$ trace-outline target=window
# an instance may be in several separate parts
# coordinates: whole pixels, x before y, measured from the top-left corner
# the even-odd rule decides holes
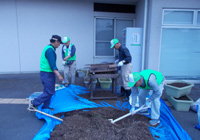
[[[161,56],[160,71],[166,76],[173,76],[192,77],[199,76],[200,78],[200,66],[198,65],[200,58],[200,45],[199,47],[200,41],[200,29],[184,28],[163,28],[162,33],[162,42],[161,47],[162,45]]]
[[[176,10],[164,10],[164,13],[163,24],[168,25],[191,25],[193,24],[193,20],[194,12],[193,10],[184,11]]]
[[[197,25],[200,25],[200,11],[198,11],[197,14]]]
[[[161,47],[160,64],[160,70],[166,78],[173,78],[174,77],[182,79],[200,79],[200,65],[198,65],[200,58],[200,32],[199,19],[200,15],[199,10],[174,10],[166,9],[168,10],[164,10],[163,18],[162,33]]]
[[[98,57],[100,56],[103,57],[114,57],[115,55],[115,51],[114,49],[110,49],[110,41],[114,38],[118,38],[121,43],[122,39],[122,30],[127,27],[133,27],[134,23],[134,20],[132,19],[126,19],[108,18],[95,18],[96,23],[95,28],[96,26],[95,33],[95,53],[94,55]]]

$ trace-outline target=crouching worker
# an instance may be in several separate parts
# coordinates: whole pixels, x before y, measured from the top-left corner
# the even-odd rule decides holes
[[[139,93],[138,98],[139,96],[139,107],[140,107],[145,104],[146,104],[146,97],[149,95],[151,89],[153,91],[151,95],[147,101],[151,103],[151,120],[148,122],[152,125],[155,125],[159,123],[160,123],[160,105],[161,107],[160,98],[161,97],[164,87],[164,79],[165,79],[161,73],[157,71],[148,69],[145,70],[144,70],[139,73],[135,72],[129,75],[129,81],[128,86],[131,87],[132,87],[132,95],[131,93],[132,99],[132,104],[131,102],[132,107],[130,111],[130,112],[132,115],[135,110],[135,105],[137,101],[137,95],[139,91]],[[149,115],[148,109],[144,110],[140,110],[139,114],[144,115]]]
[[[49,107],[51,98],[52,96],[55,92],[55,88],[56,76],[58,77],[59,81],[63,81],[63,78],[58,71],[58,70],[56,66],[56,52],[55,54],[56,48],[57,48],[62,44],[61,37],[57,35],[53,35],[51,39],[50,40],[50,44],[46,46],[43,50],[40,61],[40,77],[42,84],[43,82],[44,88],[43,93],[38,97],[33,100],[30,101],[31,105],[30,103],[29,107],[36,107],[42,104],[43,103],[42,109],[50,109]]]

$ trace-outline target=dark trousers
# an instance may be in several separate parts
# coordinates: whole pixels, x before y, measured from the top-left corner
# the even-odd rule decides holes
[[[33,101],[33,105],[37,107],[38,106],[42,104],[43,102],[43,107],[41,108],[49,108],[50,103],[52,95],[55,93],[55,84],[56,78],[54,73],[52,72],[40,72],[40,77],[42,84],[43,82],[44,88],[43,93]]]

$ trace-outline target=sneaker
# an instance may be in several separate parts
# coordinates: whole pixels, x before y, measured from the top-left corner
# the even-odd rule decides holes
[[[34,98],[33,100],[33,98],[29,98],[29,108],[31,108],[35,107],[33,103]]]
[[[149,115],[149,111],[147,110],[145,111],[139,111],[138,114],[143,115]]]
[[[153,119],[148,122],[152,125],[156,125],[160,123],[160,120],[158,119]]]

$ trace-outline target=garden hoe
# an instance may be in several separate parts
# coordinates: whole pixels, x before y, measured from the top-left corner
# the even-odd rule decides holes
[[[29,101],[29,108],[28,106],[27,110],[32,111],[34,111],[42,114],[50,117],[56,119],[60,121],[63,121],[63,119],[57,117],[46,113],[41,111],[40,111],[34,107],[32,106],[30,106],[30,99]]]
[[[122,116],[114,120],[112,119],[107,119],[113,124],[118,121],[123,119],[131,115],[130,111],[129,113]],[[139,108],[137,110],[136,109],[132,115],[136,114],[138,112],[143,109],[147,109],[151,107],[150,106],[146,106],[145,104]]]

